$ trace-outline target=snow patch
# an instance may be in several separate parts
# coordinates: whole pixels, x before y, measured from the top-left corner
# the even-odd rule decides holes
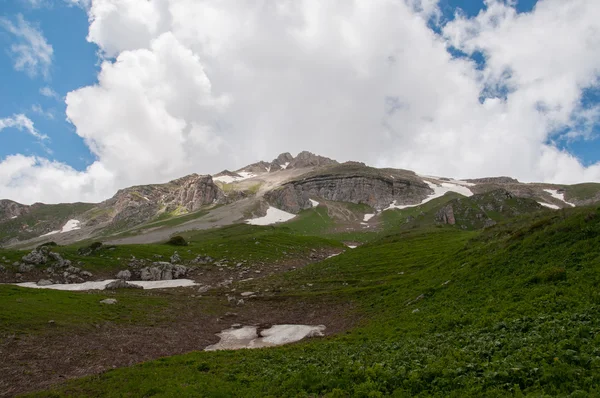
[[[348,248],[353,249],[357,247],[357,245],[347,245]]]
[[[424,181],[430,188],[434,190],[434,193],[423,200],[421,203],[408,205],[397,205],[395,200],[390,206],[383,210],[398,209],[402,209],[414,207],[424,204],[434,199],[444,196],[448,192],[455,192],[468,197],[472,196],[473,192],[467,187],[456,183],[450,182],[445,182],[433,183],[428,181]]]
[[[560,207],[556,205],[543,202],[537,202],[541,205],[548,208],[555,209],[560,209]]]
[[[365,214],[363,218],[364,223],[365,222],[369,222],[368,221],[375,216],[375,214]]]
[[[47,233],[39,236],[42,237],[53,235],[61,232],[61,230],[54,230],[56,231],[52,231],[48,233]]]
[[[216,181],[224,183],[230,183],[243,180],[254,177],[257,175],[249,172],[242,172],[244,171],[236,173],[240,176],[233,176],[225,175],[221,176],[213,177],[213,181]],[[266,170],[269,171],[269,169]]]
[[[320,203],[312,199],[309,199],[312,205],[312,207],[317,207],[319,204]]]
[[[233,328],[224,330],[218,334],[220,341],[213,345],[206,347],[204,351],[229,350],[233,350],[247,348],[257,348],[277,346],[296,342],[310,337],[322,336],[326,326],[320,325],[316,326],[283,324],[285,325],[274,325],[270,328],[262,330],[259,334],[257,326],[246,326],[239,328]]]
[[[73,219],[69,220],[68,220],[66,224],[62,227],[61,233],[69,232],[71,231],[80,229],[80,221]]]
[[[284,163],[282,166],[281,164],[281,169],[287,169],[288,166],[290,162],[288,162]]]
[[[543,190],[548,193],[553,197],[571,206],[571,207],[575,207],[576,205],[572,203],[566,201],[564,197],[564,193],[560,193],[556,190],[546,189]]]
[[[19,216],[14,216],[12,217],[11,218],[11,219],[15,219]]]
[[[69,284],[55,284],[42,286],[38,286],[35,282],[28,282],[13,284],[22,287],[30,288],[47,289],[69,291],[105,290],[106,285],[116,280],[112,279],[111,280],[97,281]],[[172,279],[174,280],[150,281],[128,281],[128,283],[134,284],[142,287],[145,289],[156,289],[180,287],[194,286],[198,284],[189,279]]]
[[[275,223],[284,222],[290,220],[297,215],[292,214],[270,206],[267,210],[267,212],[265,216],[253,219],[246,220],[246,223],[253,225],[270,225]]]

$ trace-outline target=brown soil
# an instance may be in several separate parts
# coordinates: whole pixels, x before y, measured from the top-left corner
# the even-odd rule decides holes
[[[289,324],[326,325],[325,335],[334,334],[350,328],[359,321],[351,303],[316,297],[261,296],[244,298],[244,304],[238,304],[240,289],[236,289],[237,294],[230,292],[237,286],[233,285],[200,295],[195,288],[173,289],[152,293],[168,296],[170,303],[168,310],[172,315],[168,322],[152,326],[145,325],[99,324],[65,331],[50,324],[47,332],[40,334],[0,339],[0,397],[12,396],[22,393],[45,389],[74,378],[101,373],[112,368],[122,367],[162,357],[200,350],[219,341],[215,334],[236,324],[250,325]],[[302,264],[291,261],[262,268],[258,278],[306,264],[306,260]],[[232,273],[217,269],[195,279],[202,279],[203,283],[217,283]],[[227,301],[227,294],[236,296],[235,300]],[[323,256],[328,253],[317,253],[313,261]]]

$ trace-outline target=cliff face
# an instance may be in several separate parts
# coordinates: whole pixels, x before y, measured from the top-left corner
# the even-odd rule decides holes
[[[387,177],[379,175],[353,174],[340,175],[336,174],[323,174],[284,184],[281,188],[266,193],[265,198],[274,206],[292,213],[297,213],[301,210],[312,207],[309,198],[314,197],[321,198],[326,200],[366,204],[376,209],[380,210],[388,206],[394,201],[400,204],[411,204],[420,202],[433,192],[429,186],[421,181],[395,177]]]
[[[114,197],[102,203],[98,207],[106,211],[102,212],[104,218],[98,222],[109,221],[114,224],[118,223],[129,225],[135,225],[150,220],[161,212],[185,211],[190,212],[198,210],[202,206],[215,203],[224,203],[225,199],[223,192],[213,181],[211,176],[193,174],[164,184],[132,187],[118,191]]]
[[[29,212],[30,206],[20,204],[16,202],[9,200],[0,200],[0,221],[9,220],[25,214]]]

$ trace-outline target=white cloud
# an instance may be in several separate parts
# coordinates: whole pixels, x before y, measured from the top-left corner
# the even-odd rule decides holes
[[[48,119],[54,119],[55,117],[53,112],[49,110],[45,110],[42,106],[38,104],[34,104],[33,106],[32,104],[32,111]]]
[[[15,128],[21,131],[25,131],[40,140],[45,140],[49,138],[45,135],[40,133],[35,127],[33,121],[23,114],[16,114],[12,116],[0,119],[0,131],[7,128]]]
[[[47,86],[40,88],[39,92],[42,95],[49,98],[60,99],[60,97],[51,87]]]
[[[53,47],[49,44],[41,31],[35,26],[26,21],[22,15],[18,14],[15,22],[4,17],[0,17],[0,27],[13,35],[16,40],[10,47],[8,51],[13,58],[15,70],[26,72],[29,76],[34,77],[40,74],[46,77],[48,76],[53,56]]]
[[[74,187],[86,178],[85,191],[65,190],[61,200],[101,199],[112,195],[116,189],[135,184],[164,181],[191,172],[213,172],[276,156],[278,152],[308,150],[343,160],[359,160],[378,165],[408,168],[424,173],[460,177],[510,175],[526,181],[571,182],[600,179],[600,165],[586,167],[572,155],[556,148],[552,142],[562,139],[590,138],[600,112],[582,105],[582,89],[597,84],[600,67],[600,3],[594,0],[540,0],[532,13],[518,15],[507,1],[487,0],[487,8],[474,18],[459,16],[444,27],[441,37],[430,29],[427,22],[440,16],[436,0],[358,0],[354,1],[282,0],[267,2],[223,0],[154,0],[94,0],[89,6],[90,30],[88,36],[106,55],[97,84],[67,94],[67,115],[98,159],[95,164],[103,173],[64,171]],[[446,51],[450,44],[468,53],[482,52],[487,60],[482,70],[470,59],[455,59]],[[39,180],[39,199],[55,198],[61,193],[44,194],[45,180]],[[33,169],[63,170],[38,160]],[[15,198],[23,198],[17,179],[11,184]],[[100,175],[103,183],[92,183]]]

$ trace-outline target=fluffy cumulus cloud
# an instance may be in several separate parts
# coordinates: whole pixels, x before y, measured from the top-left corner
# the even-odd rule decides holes
[[[66,166],[36,158],[14,157],[0,162],[0,194],[27,202],[38,200],[100,200],[129,185],[164,181],[191,172],[213,172],[272,157],[283,151],[297,152],[305,149],[342,160],[360,160],[374,165],[408,168],[423,173],[460,177],[510,175],[526,181],[571,182],[600,179],[600,165],[585,166],[575,157],[555,145],[565,139],[592,139],[600,110],[581,101],[583,90],[597,86],[600,69],[600,4],[595,0],[540,0],[532,12],[518,14],[510,1],[488,0],[482,13],[470,18],[458,13],[450,23],[443,19],[436,0],[360,0],[350,1],[290,0],[262,1],[248,0],[94,0],[86,6],[90,23],[88,40],[98,45],[104,58],[97,84],[73,91],[66,96],[67,115],[98,160],[81,173]],[[452,57],[450,48],[486,59],[483,67],[468,57]],[[38,192],[26,191],[34,183]],[[53,181],[64,184],[57,190]]]
[[[34,77],[40,74],[47,77],[52,63],[53,53],[53,47],[49,44],[41,31],[36,26],[25,20],[23,16],[19,14],[14,21],[5,17],[0,17],[0,28],[9,33],[14,37],[14,43],[10,45],[8,52],[13,57],[14,67],[17,70],[26,72],[29,76]]]

